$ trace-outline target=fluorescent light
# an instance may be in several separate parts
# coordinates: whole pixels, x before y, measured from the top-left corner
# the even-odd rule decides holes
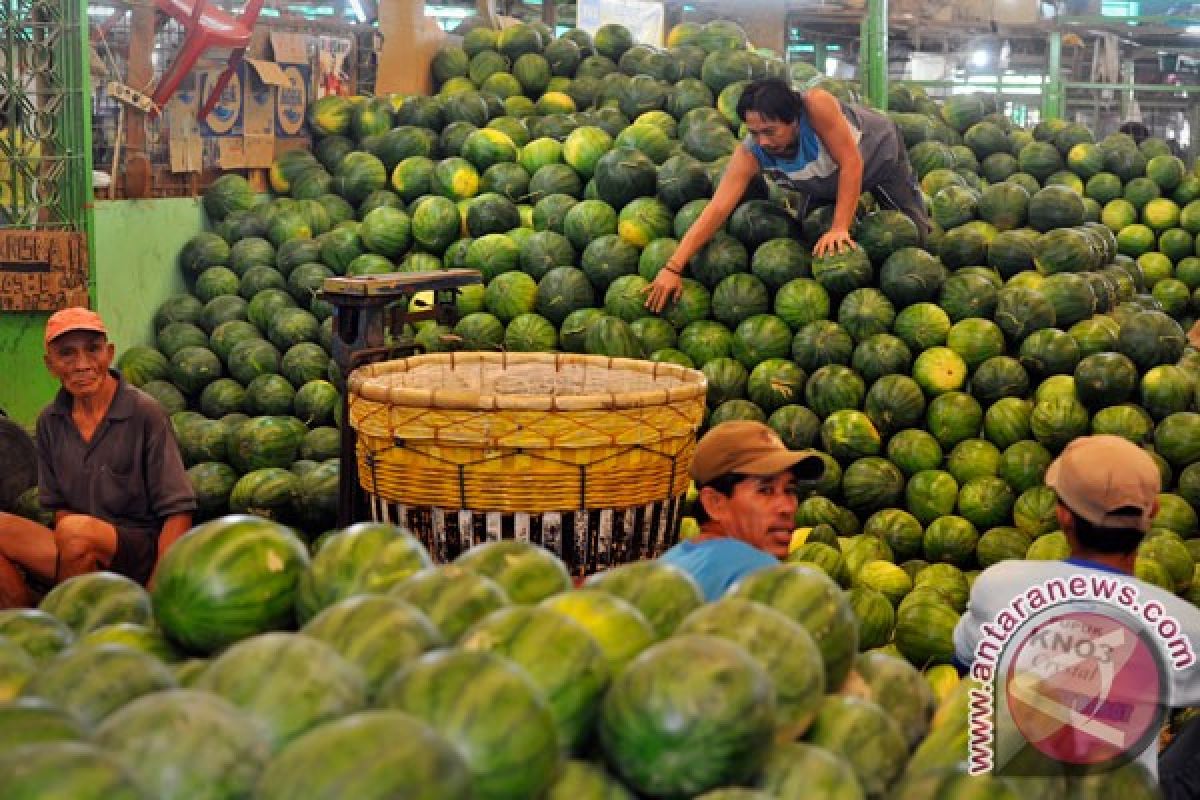
[[[361,5],[360,0],[350,0],[350,5],[353,12],[358,20],[359,23],[366,23],[367,17]]]
[[[984,67],[988,65],[991,57],[989,52],[984,49],[978,49],[971,53],[970,59],[972,66],[979,67]]]

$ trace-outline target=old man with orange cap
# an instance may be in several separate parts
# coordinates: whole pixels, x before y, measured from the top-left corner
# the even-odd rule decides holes
[[[100,315],[85,308],[68,308],[51,315],[44,332],[45,365],[63,386],[54,400],[40,415],[37,424],[39,503],[54,514],[53,530],[12,515],[0,514],[0,607],[31,605],[42,591],[73,576],[101,569],[118,572],[144,585],[151,577],[160,555],[189,528],[196,503],[169,420],[158,402],[129,384],[111,367],[115,353]]]

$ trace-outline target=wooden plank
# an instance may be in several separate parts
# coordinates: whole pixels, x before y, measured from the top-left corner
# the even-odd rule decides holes
[[[88,304],[88,254],[85,234],[76,232],[0,229],[0,311],[44,311]]]

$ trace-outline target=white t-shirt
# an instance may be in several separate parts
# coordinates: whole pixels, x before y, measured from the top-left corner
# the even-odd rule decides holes
[[[1168,636],[1160,634],[1152,637],[1159,645],[1168,673],[1167,705],[1172,708],[1200,707],[1200,609],[1175,595],[1105,565],[1079,559],[1063,561],[1003,561],[984,570],[973,583],[966,611],[954,630],[955,660],[972,675],[990,686],[994,677],[985,665],[994,663],[995,658],[976,659],[977,650],[985,639],[995,643],[997,632],[1015,629],[1023,620],[1022,613],[1029,616],[1060,603],[1060,592],[1045,589],[1052,582],[1055,589],[1067,585],[1070,597],[1098,608],[1111,604],[1142,620],[1147,631],[1154,633],[1168,618],[1178,623],[1178,632]],[[1136,759],[1157,776],[1157,745],[1151,744]],[[1082,579],[1071,586],[1069,581],[1077,575]],[[1039,605],[1038,595],[1049,602]],[[1153,616],[1154,622],[1146,621],[1145,615]]]

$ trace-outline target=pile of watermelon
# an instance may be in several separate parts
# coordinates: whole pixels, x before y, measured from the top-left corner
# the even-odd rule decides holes
[[[328,367],[329,307],[313,295],[324,277],[464,267],[480,270],[486,282],[459,295],[460,320],[451,328],[428,322],[412,332],[424,349],[558,350],[674,362],[701,369],[709,382],[708,426],[732,419],[764,419],[792,448],[817,447],[827,461],[826,482],[799,506],[794,560],[817,565],[851,593],[869,643],[894,645],[917,666],[948,659],[951,630],[977,571],[1006,558],[1056,559],[1068,552],[1043,472],[1068,440],[1094,431],[1121,435],[1148,448],[1163,472],[1161,510],[1136,562],[1139,577],[1200,602],[1200,410],[1195,399],[1200,357],[1184,337],[1200,304],[1200,180],[1159,140],[1112,135],[1099,142],[1081,125],[1049,120],[1029,132],[1015,128],[981,95],[955,95],[940,104],[904,83],[890,87],[889,104],[937,226],[922,244],[911,220],[862,196],[853,252],[813,260],[808,248],[830,224],[830,207],[807,209],[788,191],[757,181],[724,227],[690,264],[682,298],[659,316],[645,310],[642,293],[709,199],[742,130],[735,108],[748,79],[775,75],[854,99],[851,87],[753,52],[738,26],[721,21],[675,27],[664,50],[639,45],[617,24],[554,38],[538,23],[472,31],[433,60],[436,96],[324,97],[309,107],[314,149],[284,153],[270,169],[271,197],[258,197],[242,177],[224,175],[203,198],[214,229],[191,241],[180,258],[192,292],[167,302],[158,314],[158,351],[136,347],[121,359],[128,378],[159,397],[172,415],[207,515],[253,510],[301,527],[312,539],[329,524],[335,498],[339,376]]]
[[[932,666],[921,672],[891,648],[864,648],[852,597],[816,566],[785,563],[748,577],[710,604],[687,573],[655,561],[624,565],[574,587],[562,562],[536,545],[508,540],[479,544],[448,565],[435,566],[421,543],[402,529],[366,522],[322,536],[311,549],[282,523],[238,514],[212,520],[189,531],[163,559],[150,592],[114,573],[93,573],[68,580],[48,594],[38,609],[0,611],[0,784],[8,798],[204,800],[385,800],[617,800],[631,798],[873,798],[1106,796],[1115,780],[1130,800],[1157,796],[1140,765],[1082,779],[1054,775],[1020,780],[965,775],[968,689],[951,666]]]

